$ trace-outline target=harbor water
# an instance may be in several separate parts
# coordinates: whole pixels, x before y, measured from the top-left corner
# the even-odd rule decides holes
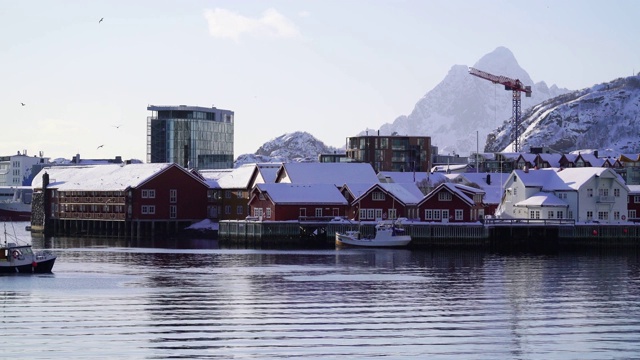
[[[546,253],[494,253],[484,250],[332,249],[283,249],[231,248],[210,239],[135,241],[115,239],[44,238],[29,234],[22,228],[17,235],[33,243],[34,249],[51,248],[58,256],[52,274],[0,276],[3,358],[12,359],[286,359],[606,359],[640,358],[640,256],[637,249]]]

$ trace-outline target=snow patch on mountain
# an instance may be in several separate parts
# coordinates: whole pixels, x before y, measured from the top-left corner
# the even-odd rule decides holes
[[[522,151],[527,151],[532,147],[545,146],[559,152],[566,153],[582,149],[608,149],[620,153],[640,153],[640,124],[637,120],[640,114],[640,76],[632,76],[597,85],[590,88],[574,91],[545,101],[523,112],[520,131],[521,135],[520,143]],[[506,122],[489,134],[484,152],[512,151],[513,143],[512,133],[514,125],[510,122]]]
[[[438,147],[440,153],[449,153],[468,154],[484,148],[487,135],[504,121],[512,117],[512,91],[504,91],[504,86],[493,84],[489,81],[469,75],[467,65],[454,65],[445,77],[435,88],[428,92],[419,100],[410,114],[400,116],[391,123],[382,125],[379,130],[381,135],[389,135],[393,133],[412,136],[430,136],[433,145]],[[527,109],[546,100],[570,92],[553,85],[549,88],[543,80],[535,84],[527,72],[521,68],[511,51],[504,47],[498,47],[492,52],[482,57],[473,67],[497,75],[502,75],[521,80],[526,85],[532,86],[532,98],[522,97],[522,109]]]
[[[266,142],[253,154],[245,154],[238,156],[235,162],[235,167],[248,163],[291,162],[317,162],[319,154],[338,153],[344,153],[345,150],[326,145],[309,133],[297,131],[292,133],[287,133]]]

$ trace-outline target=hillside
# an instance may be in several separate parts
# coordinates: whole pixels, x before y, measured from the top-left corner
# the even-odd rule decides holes
[[[621,78],[589,88],[571,92],[545,101],[523,112],[521,131],[523,135],[520,141],[523,150],[527,152],[530,147],[546,146],[554,150],[565,153],[581,149],[607,149],[620,153],[640,153],[640,125],[637,121],[640,110],[640,75]],[[506,122],[489,134],[484,152],[511,151],[513,144],[511,136],[511,123]]]

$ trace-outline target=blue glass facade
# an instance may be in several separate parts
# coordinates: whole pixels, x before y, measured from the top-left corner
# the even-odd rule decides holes
[[[232,168],[234,157],[233,151],[234,143],[234,112],[227,110],[181,105],[179,106],[148,106],[148,110],[152,111],[152,116],[147,118],[147,162],[152,163],[173,162],[189,168],[208,169]]]

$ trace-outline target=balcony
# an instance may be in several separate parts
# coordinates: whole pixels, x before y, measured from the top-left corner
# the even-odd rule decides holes
[[[613,196],[598,196],[596,200],[598,204],[599,203],[615,203],[615,197]]]

